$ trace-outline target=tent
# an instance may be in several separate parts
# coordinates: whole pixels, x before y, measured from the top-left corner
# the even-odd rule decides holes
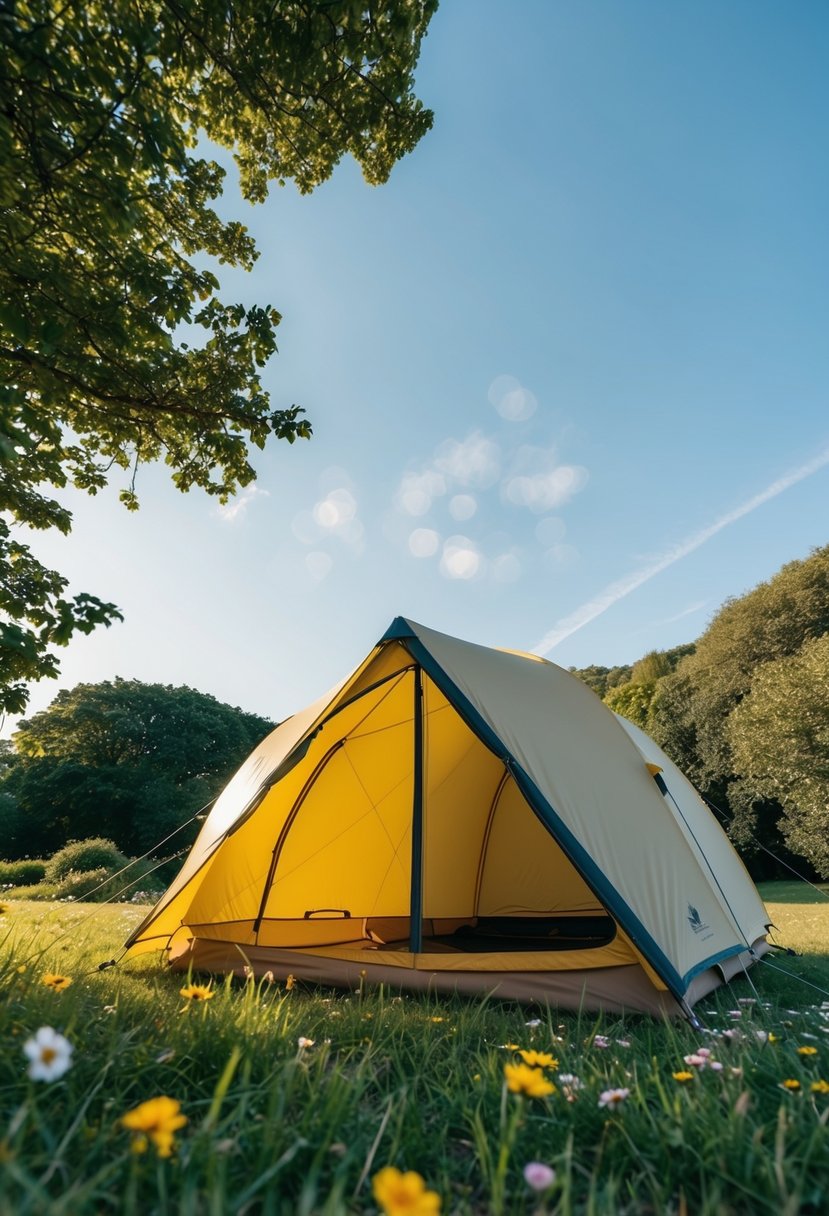
[[[768,918],[755,887],[721,828],[687,780],[648,736],[612,713],[578,677],[537,656],[482,647],[397,618],[361,665],[324,697],[279,725],[256,749],[215,802],[176,880],[127,942],[129,955],[159,948],[174,969],[292,974],[312,982],[356,986],[364,976],[402,989],[483,993],[568,1007],[690,1015],[692,1003],[765,953]]]

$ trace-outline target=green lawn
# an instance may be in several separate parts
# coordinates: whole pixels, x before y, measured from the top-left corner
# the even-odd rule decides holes
[[[218,983],[213,1000],[189,1003],[179,995],[183,980],[162,970],[150,956],[98,974],[144,911],[135,907],[7,903],[0,927],[0,1216],[103,1216],[107,1213],[280,1214],[284,1216],[377,1212],[371,1180],[386,1164],[418,1171],[441,1199],[443,1214],[532,1213],[679,1216],[796,1216],[829,1212],[829,1096],[810,1088],[829,1079],[829,903],[804,886],[782,883],[762,888],[781,944],[803,952],[800,958],[776,953],[744,979],[697,1006],[707,1028],[699,1034],[684,1023],[569,1015],[502,1002],[424,999],[375,990],[340,993],[263,983]],[[121,1117],[144,1101],[161,1096],[177,1100],[188,1123],[175,1132],[175,1151],[166,1159],[121,1124]],[[40,1026],[54,1026],[74,1048],[70,1070],[53,1082],[29,1080],[23,1045]],[[542,1098],[518,1097],[504,1087],[504,1066],[517,1059],[514,1046],[549,1052],[559,1063],[546,1071],[557,1090]],[[534,1160],[555,1168],[557,1180],[545,1194],[533,1193],[523,1178],[523,1167]],[[48,971],[72,977],[71,987],[56,992],[41,982]],[[614,1087],[630,1091],[617,1107],[600,1107],[599,1096]],[[702,1046],[722,1070],[682,1062]]]

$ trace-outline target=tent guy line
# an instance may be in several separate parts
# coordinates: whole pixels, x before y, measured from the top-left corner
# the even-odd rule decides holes
[[[596,596],[556,623],[532,649],[532,653],[542,656],[549,654],[558,644],[600,616],[619,601],[666,569],[702,546],[716,534],[829,464],[829,446],[811,460],[777,479],[763,490],[722,516],[709,526],[693,534],[672,547],[660,557],[641,568],[609,584]]]

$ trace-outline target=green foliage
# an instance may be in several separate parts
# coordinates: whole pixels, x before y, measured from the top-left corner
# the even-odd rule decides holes
[[[786,811],[779,825],[791,849],[807,858],[823,877],[829,877],[829,633],[806,642],[796,654],[762,665],[753,675],[750,692],[730,715],[727,725],[728,740],[741,781],[755,799],[761,797],[778,802]]]
[[[19,755],[3,787],[17,802],[14,837],[17,854],[54,852],[71,839],[99,836],[104,825],[120,850],[133,856],[145,853],[215,796],[273,724],[260,717],[223,704],[195,690],[118,679],[61,691],[48,709],[19,724],[14,740]],[[195,837],[195,827],[177,837],[174,847],[179,848]]]
[[[196,485],[224,500],[255,478],[249,452],[273,437],[293,441],[312,432],[296,404],[274,408],[261,383],[261,370],[275,350],[279,313],[270,305],[242,306],[219,299],[219,265],[251,269],[258,252],[241,222],[221,219],[212,206],[222,193],[225,171],[198,151],[208,140],[234,153],[243,197],[252,202],[264,199],[270,182],[292,180],[303,193],[327,179],[343,154],[353,154],[370,183],[380,183],[431,126],[432,116],[413,95],[413,71],[436,0],[382,0],[368,7],[341,0],[287,1],[264,7],[253,0],[131,4],[126,0],[54,4],[32,0],[4,6],[0,24],[0,509],[0,710],[20,713],[27,701],[25,681],[57,674],[53,646],[120,618],[115,606],[85,594],[67,598],[65,578],[43,566],[9,524],[69,532],[72,516],[49,492],[71,484],[93,495],[106,484],[112,467],[132,473],[120,497],[129,510],[136,508],[135,471],[141,462],[164,460],[181,491]]]
[[[46,865],[46,873],[42,876],[52,883],[66,878],[72,874],[97,870],[103,871],[104,875],[113,873],[123,868],[127,862],[127,858],[110,839],[99,837],[70,842],[51,856]]]
[[[678,730],[687,739],[693,732],[695,757],[693,768],[695,779],[706,788],[713,782],[733,779],[738,774],[729,743],[726,718],[750,691],[755,673],[764,664],[795,654],[807,640],[829,634],[829,546],[824,546],[804,560],[788,563],[774,577],[743,596],[726,602],[697,643],[696,652],[685,659],[667,683],[675,681],[673,689],[660,696],[653,710],[661,739],[672,740]],[[681,719],[679,726],[668,720],[678,713]]]
[[[0,944],[0,1088],[13,1117],[5,1123],[1,1216],[230,1212],[283,1216],[353,1216],[374,1211],[370,1178],[386,1163],[419,1171],[451,1216],[553,1216],[679,1216],[776,1216],[826,1212],[829,1165],[825,1095],[810,1092],[810,1082],[826,1075],[829,1058],[819,995],[760,963],[750,974],[760,997],[735,1025],[726,1012],[755,991],[742,979],[700,1003],[710,1029],[744,1032],[733,1040],[650,1019],[529,1010],[515,1003],[405,995],[366,986],[344,995],[299,984],[289,993],[282,981],[213,981],[214,998],[182,1009],[181,977],[144,958],[97,974],[97,964],[114,956],[138,909],[14,905],[1,922],[9,935]],[[825,989],[829,983],[829,903],[790,903],[769,905],[787,943],[811,954],[779,964]],[[141,1102],[162,1093],[180,1102],[187,1124],[176,1133],[177,1151],[170,1160],[130,1152],[130,1135],[118,1120]],[[503,1065],[514,1057],[507,1044],[551,1052],[559,1062],[555,1093],[545,1100],[522,1100],[503,1091]],[[58,1082],[28,1082],[21,1043],[40,1025],[59,1026],[74,1047],[72,1066]],[[521,1167],[537,1159],[558,1171],[554,1190],[544,1199],[527,1188]],[[671,1076],[703,1044],[724,1067],[699,1070],[683,1085]],[[615,1111],[598,1107],[601,1091],[618,1085],[631,1091]],[[63,992],[51,992],[40,982],[45,971],[60,971],[76,981]],[[577,1074],[582,1084],[567,1097],[562,1073]],[[780,1089],[787,1077],[801,1082],[799,1094]],[[797,1054],[802,1044],[816,1046],[814,1057]],[[595,1034],[607,1035],[608,1049],[595,1046]]]
[[[572,666],[569,670],[590,687],[599,697],[604,698],[609,690],[628,682],[631,678],[632,668],[628,665],[618,666],[611,668],[595,665],[588,666],[590,667],[579,669]]]
[[[650,711],[657,685],[655,680],[648,682],[630,682],[609,690],[604,699],[607,706],[614,712],[626,718],[647,732],[650,725]]]
[[[20,887],[36,883],[45,878],[46,870],[46,861],[38,859],[25,859],[16,861],[0,861],[0,887],[7,886]]]

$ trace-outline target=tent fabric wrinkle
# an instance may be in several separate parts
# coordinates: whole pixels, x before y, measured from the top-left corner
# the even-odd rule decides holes
[[[613,713],[574,675],[539,657],[462,641],[399,617],[359,666],[321,698],[277,727],[254,751],[217,799],[175,881],[126,943],[131,954],[160,949],[170,964],[236,972],[245,953],[254,969],[274,970],[274,959],[311,982],[350,984],[354,965],[376,978],[419,990],[485,992],[579,1008],[685,1013],[701,993],[743,971],[764,948],[768,919],[758,893],[722,829],[685,777],[648,736]]]

